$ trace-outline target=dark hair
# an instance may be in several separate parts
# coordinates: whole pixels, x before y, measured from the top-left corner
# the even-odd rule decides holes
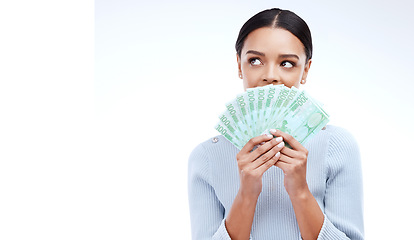
[[[294,13],[288,10],[284,10],[277,8],[272,8],[258,13],[252,17],[244,24],[240,30],[236,43],[235,47],[238,55],[240,56],[245,40],[249,33],[259,28],[265,27],[280,28],[284,29],[290,32],[294,35],[301,41],[304,46],[306,57],[306,61],[312,58],[312,40],[310,31],[308,26],[304,20]]]

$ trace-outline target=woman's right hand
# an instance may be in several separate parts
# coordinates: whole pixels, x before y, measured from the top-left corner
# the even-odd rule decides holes
[[[226,228],[231,239],[249,239],[249,236],[253,220],[256,206],[258,198],[262,190],[262,174],[266,171],[278,161],[280,156],[280,152],[284,145],[282,137],[275,138],[271,135],[260,135],[249,140],[236,156],[237,160],[240,178],[240,188],[234,200],[229,213],[225,221]]]
[[[281,150],[284,146],[283,138],[279,137],[275,138],[271,135],[260,135],[249,140],[247,143],[236,156],[238,165],[240,180],[240,186],[239,193],[244,197],[257,199],[261,192],[262,188],[262,175],[279,160]]]

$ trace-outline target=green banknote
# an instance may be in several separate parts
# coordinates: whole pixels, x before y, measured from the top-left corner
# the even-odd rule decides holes
[[[216,123],[215,129],[220,133],[228,140],[235,145],[237,148],[241,149],[245,144],[240,143],[231,132],[229,132],[227,128],[223,125],[218,123],[217,125]]]
[[[256,132],[257,128],[256,125],[258,121],[257,120],[257,103],[256,103],[258,100],[257,94],[255,90],[256,89],[247,89],[246,92],[247,92],[248,106],[250,114],[250,123],[252,127],[253,136],[259,134]]]
[[[236,101],[238,106],[239,107],[241,116],[240,117],[244,123],[247,127],[250,136],[255,134],[254,129],[253,122],[252,124],[249,108],[248,98],[247,94],[240,94],[236,97]]]
[[[242,136],[244,138],[245,138],[251,135],[248,126],[242,117],[246,114],[244,114],[241,113],[241,109],[240,109],[236,100],[234,100],[226,104],[226,107],[227,113],[226,117],[230,116],[235,126],[238,130]]]
[[[314,135],[319,131],[326,125],[329,120],[329,116],[315,104],[307,93],[303,90],[298,96],[287,108],[280,117],[281,121],[278,122],[275,128],[287,133],[291,135],[302,144],[305,144],[310,137]]]
[[[237,95],[235,99],[227,103],[225,112],[219,115],[219,122],[214,128],[223,135],[223,136],[239,149],[240,149],[252,138],[264,133],[269,133],[269,129],[278,129],[291,135],[302,144],[305,144],[323,128],[329,121],[329,115],[322,108],[321,104],[314,99],[306,92],[298,89],[294,87],[290,88],[282,85],[268,85],[261,87],[247,89],[246,92]]]

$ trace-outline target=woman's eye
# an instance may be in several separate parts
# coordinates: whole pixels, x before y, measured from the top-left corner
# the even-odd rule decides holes
[[[283,61],[281,65],[286,68],[291,68],[295,65],[293,63],[286,61],[284,61],[284,63]]]
[[[259,65],[263,63],[257,58],[253,58],[249,60],[250,64],[253,65]]]

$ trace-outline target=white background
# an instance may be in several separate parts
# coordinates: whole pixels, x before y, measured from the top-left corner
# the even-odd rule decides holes
[[[238,77],[234,45],[239,30],[245,21],[259,11],[274,7],[292,10],[307,22],[312,32],[314,47],[313,63],[304,89],[323,103],[332,117],[331,124],[343,127],[352,133],[360,145],[364,178],[366,239],[403,239],[411,236],[411,218],[414,214],[412,187],[413,181],[413,94],[414,36],[411,29],[414,19],[409,1],[348,1],[344,2],[320,1],[204,1],[104,1],[95,2],[17,1],[0,5],[0,64],[1,68],[0,105],[1,114],[0,149],[0,239],[190,239],[190,225],[187,196],[187,160],[194,146],[218,134],[213,128],[218,114],[224,110],[224,103],[243,91],[242,81]]]

